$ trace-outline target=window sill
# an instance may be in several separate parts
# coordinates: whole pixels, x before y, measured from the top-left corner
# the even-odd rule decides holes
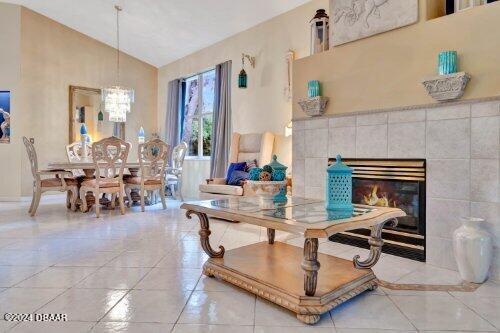
[[[186,155],[185,160],[196,161],[209,161],[212,159],[209,157],[205,157],[191,156],[187,156]]]

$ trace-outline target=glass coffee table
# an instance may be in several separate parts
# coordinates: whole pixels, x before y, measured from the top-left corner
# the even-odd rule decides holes
[[[326,210],[324,201],[295,197],[289,197],[286,203],[262,205],[258,197],[242,197],[223,199],[188,202],[181,204],[188,218],[196,214],[200,222],[200,239],[202,247],[209,257],[203,267],[204,274],[210,277],[215,277],[237,286],[296,313],[298,320],[308,324],[314,324],[319,320],[321,314],[366,290],[374,290],[377,286],[377,279],[371,269],[377,262],[380,257],[383,241],[381,237],[382,228],[387,224],[396,225],[398,217],[406,216],[404,212],[397,208],[356,205],[352,217],[338,219]],[[221,246],[214,250],[209,243],[210,230],[208,216],[238,222],[261,226],[267,228],[268,241],[245,246],[227,251]],[[370,247],[370,256],[363,261],[357,255],[351,261],[318,252],[318,238],[327,238],[337,233],[360,228],[371,228],[371,236],[368,240]],[[303,248],[275,241],[275,229],[304,236],[304,244]]]

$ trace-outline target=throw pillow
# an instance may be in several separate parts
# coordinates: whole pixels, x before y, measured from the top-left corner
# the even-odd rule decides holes
[[[228,181],[228,185],[241,186],[243,182],[249,179],[249,175],[248,172],[236,170],[232,172],[230,180]]]
[[[245,171],[248,172],[250,172],[248,171],[254,168],[259,166],[258,165],[258,164],[256,159],[253,160],[246,161],[246,163],[247,163]]]
[[[246,166],[246,162],[241,162],[239,163],[231,163],[229,166],[227,171],[226,182],[228,184],[232,174],[235,171],[245,171]]]

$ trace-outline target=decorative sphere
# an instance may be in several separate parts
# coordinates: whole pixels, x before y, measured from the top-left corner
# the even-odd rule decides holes
[[[264,171],[260,173],[259,180],[262,181],[271,181],[272,177],[271,173]]]
[[[272,180],[275,181],[282,181],[284,180],[286,176],[284,171],[280,170],[274,170],[272,173]]]
[[[260,168],[256,167],[249,170],[249,179],[253,181],[258,181],[259,179],[260,174],[263,170]]]
[[[273,168],[269,165],[265,165],[262,169],[262,170],[271,174],[272,174],[273,170]]]

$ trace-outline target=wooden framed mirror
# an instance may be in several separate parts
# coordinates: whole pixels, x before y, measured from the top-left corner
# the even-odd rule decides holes
[[[110,122],[108,114],[104,110],[102,104],[101,89],[76,86],[69,86],[69,140],[68,144],[75,142],[80,140],[80,127],[84,122],[92,143],[106,137],[113,135],[125,140],[125,123],[118,123]],[[102,121],[99,121],[99,114],[102,110]]]
[[[80,140],[80,128],[83,123],[86,125],[88,133],[93,140],[98,140],[100,136],[99,133],[103,130],[98,123],[98,115],[101,110],[101,89],[76,86],[69,86],[69,143],[75,142]]]

